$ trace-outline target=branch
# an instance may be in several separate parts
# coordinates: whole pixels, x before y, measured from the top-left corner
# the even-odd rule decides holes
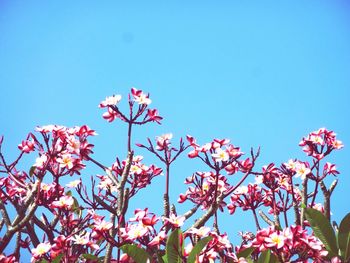
[[[258,210],[260,211],[258,212],[260,216],[265,222],[271,226],[275,225],[274,224],[274,222],[269,218],[268,217],[262,210]]]
[[[118,216],[121,216],[122,214],[124,203],[124,188],[128,178],[132,161],[133,156],[133,152],[129,152],[128,155],[125,166],[123,170],[122,176],[117,189],[118,193],[118,210],[117,212]]]

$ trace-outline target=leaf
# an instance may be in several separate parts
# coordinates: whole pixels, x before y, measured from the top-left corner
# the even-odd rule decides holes
[[[188,263],[195,263],[196,257],[196,256],[200,254],[200,253],[203,249],[208,243],[212,238],[211,236],[207,236],[198,241],[196,245],[193,248],[188,257],[187,262]]]
[[[181,253],[182,247],[180,247],[180,238],[182,238],[182,233],[180,229],[178,228],[172,232],[169,237],[167,241],[166,248],[166,253],[167,263],[181,263],[182,261],[180,253]]]
[[[237,252],[237,257],[239,258],[241,257],[246,258],[250,256],[256,248],[252,247],[248,247],[250,248],[247,248],[243,250],[238,253]]]
[[[259,258],[258,259],[257,263],[270,263],[270,261],[271,251],[269,250],[265,250],[267,251],[264,251],[261,253]]]
[[[307,206],[303,203],[301,203],[300,206],[300,208],[307,208]]]
[[[73,204],[72,209],[75,214],[80,218],[82,214],[82,212],[80,208],[80,206],[76,198],[74,197],[72,197],[74,201]]]
[[[146,263],[150,258],[149,254],[144,249],[137,246],[133,244],[127,244],[120,247],[121,250],[129,256],[137,263]]]
[[[82,256],[84,259],[91,260],[98,260],[98,257],[94,255],[90,254],[82,254]]]
[[[273,263],[279,263],[278,257],[274,254],[272,252],[270,255],[270,261],[268,262]]]
[[[164,255],[163,257],[159,254],[157,254],[157,259],[159,263],[165,263],[165,261],[163,259]]]
[[[52,261],[52,263],[60,263],[62,258],[64,255],[65,254],[61,253],[59,255],[55,257]]]
[[[342,257],[344,262],[347,262],[350,256],[350,213],[348,213],[342,220],[339,227],[338,236],[338,243],[341,254]]]
[[[32,166],[29,171],[29,175],[32,177],[34,174],[34,172],[36,168],[36,166]]]
[[[308,209],[305,209],[305,215],[311,226],[314,232],[315,236],[319,238],[320,240],[325,246],[331,257],[337,256],[338,252],[338,248],[334,231],[330,223],[324,215],[319,211],[315,209],[310,208],[306,208]]]

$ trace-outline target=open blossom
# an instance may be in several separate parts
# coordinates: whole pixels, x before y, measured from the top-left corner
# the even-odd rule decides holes
[[[215,153],[212,154],[212,156],[215,160],[217,162],[223,161],[223,162],[228,160],[229,158],[229,154],[225,151],[220,148],[217,148]]]
[[[149,105],[151,103],[151,99],[149,99],[149,95],[147,93],[147,95],[142,92],[142,90],[137,90],[136,88],[132,88],[131,93],[132,91],[132,97],[133,95],[134,99],[138,104],[143,105]]]
[[[236,195],[245,194],[249,193],[248,192],[248,187],[243,185],[238,187],[237,188],[234,192]]]
[[[159,124],[161,124],[161,122],[160,121],[164,118],[160,116],[159,115],[158,110],[156,109],[148,109],[147,114],[147,115],[151,121],[156,122]]]
[[[108,222],[104,220],[95,220],[94,226],[94,230],[102,231],[106,231],[110,230],[113,226],[114,225],[110,222]]]
[[[40,157],[36,158],[36,160],[34,166],[38,168],[43,168],[43,167],[46,162],[48,158],[45,154],[41,155]]]
[[[134,240],[138,238],[140,238],[144,236],[149,232],[149,228],[144,226],[142,223],[140,223],[135,225],[135,224],[128,226],[125,228],[121,228],[122,235],[125,239],[130,240]]]
[[[335,164],[332,164],[328,162],[324,165],[324,173],[327,174],[331,174],[336,175],[340,173],[338,172],[336,167]]]
[[[72,241],[73,241],[73,243],[80,245],[85,245],[89,243],[89,234],[87,233],[84,235],[75,235],[69,239]]]
[[[189,228],[191,229],[187,230],[187,233],[194,234],[201,238],[207,236],[209,234],[210,230],[210,228],[205,226],[202,226],[202,227],[198,229],[196,228]]]
[[[81,184],[81,180],[76,180],[72,181],[65,185],[68,187],[71,188],[75,188],[79,185]]]
[[[180,227],[184,224],[185,218],[184,216],[176,216],[175,214],[171,213],[169,217],[169,218],[164,217],[164,220],[168,222],[173,226],[176,227]]]
[[[71,154],[62,154],[64,155],[60,155],[62,156],[56,159],[56,160],[60,165],[61,169],[62,168],[72,169],[73,167],[73,163],[74,159],[72,158]]]
[[[26,141],[22,141],[22,143],[18,145],[18,148],[25,153],[29,153],[33,151],[34,151],[34,145],[35,147],[34,141],[30,140],[24,140]]]
[[[39,243],[37,247],[32,249],[31,252],[33,257],[35,258],[39,258],[43,255],[49,252],[51,248],[51,247],[50,243]]]
[[[111,179],[106,176],[97,176],[101,179],[100,183],[96,186],[100,189],[106,190],[110,190],[112,192],[117,191],[117,186],[115,186]]]
[[[106,99],[100,103],[99,107],[102,108],[109,106],[115,106],[120,102],[122,97],[120,96],[122,95],[111,95],[113,96],[106,97]]]
[[[70,210],[74,203],[74,201],[73,197],[66,195],[67,196],[63,196],[57,201],[53,201],[52,203],[52,207],[55,208],[67,209]]]
[[[173,136],[172,133],[166,133],[168,134],[164,134],[160,136],[156,137],[156,142],[157,144],[156,149],[160,151],[164,150],[164,148],[170,145],[170,140],[171,140]]]
[[[165,231],[160,231],[162,232],[159,232],[157,236],[156,236],[150,241],[148,245],[151,246],[159,245],[164,239],[165,241],[166,235]]]
[[[296,172],[296,177],[299,177],[300,176],[302,180],[304,180],[306,176],[310,173],[311,173],[311,170],[307,167],[306,167],[305,163],[299,162],[296,166],[295,170]]]
[[[281,234],[279,234],[275,232],[273,232],[269,237],[265,238],[266,246],[267,247],[277,247],[275,248],[279,249],[284,246],[285,240],[285,236]]]

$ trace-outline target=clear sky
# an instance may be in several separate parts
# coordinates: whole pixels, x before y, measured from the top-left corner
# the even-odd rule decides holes
[[[123,158],[125,151],[126,126],[120,122],[108,123],[101,118],[103,111],[96,106],[107,96],[120,93],[125,99],[132,86],[151,93],[152,106],[158,108],[164,119],[162,126],[152,124],[136,130],[134,142],[146,142],[146,138],[169,132],[177,139],[188,134],[195,136],[203,144],[215,138],[228,138],[246,152],[261,145],[260,166],[272,162],[278,164],[294,157],[309,161],[298,145],[301,138],[311,131],[324,127],[335,131],[346,146],[343,150],[335,153],[330,160],[336,163],[341,173],[339,185],[335,191],[332,210],[334,219],[338,221],[350,210],[347,194],[350,189],[350,133],[349,110],[350,88],[350,3],[346,1],[164,1],[32,1],[0,0],[0,133],[5,136],[4,150],[9,159],[18,155],[17,145],[36,125],[57,124],[69,126],[87,124],[100,134],[94,140],[96,158],[108,166],[114,162],[116,156]],[[184,179],[203,167],[198,160],[190,160],[184,155],[173,168],[171,195],[172,201],[176,201],[179,193],[185,192]],[[159,215],[164,178],[156,178],[152,188],[140,192],[141,198],[134,202],[132,208],[149,207]],[[239,230],[254,230],[253,219],[249,213],[243,216],[225,216],[222,227],[234,241]],[[89,168],[82,176],[88,179],[92,174],[101,173],[98,169]],[[27,159],[28,165],[34,161],[35,155]],[[156,159],[148,158],[144,162],[151,163]],[[179,206],[179,212],[186,211]],[[141,149],[138,154],[146,154]]]

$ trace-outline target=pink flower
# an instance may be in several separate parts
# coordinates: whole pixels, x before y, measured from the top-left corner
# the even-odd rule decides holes
[[[300,162],[299,161],[295,168],[296,173],[296,177],[299,177],[300,176],[303,181],[307,175],[311,173],[311,170],[304,164],[306,163]]]
[[[142,92],[142,90],[137,90],[137,89],[133,87],[131,90],[133,96],[135,101],[139,104],[142,105],[148,105],[152,102],[151,101],[149,98],[149,94],[147,94],[147,95]]]
[[[31,251],[33,258],[32,257],[32,261],[34,257],[34,259],[40,258],[43,255],[49,252],[51,248],[51,247],[50,243],[39,243],[37,247],[32,249]]]
[[[105,220],[95,220],[94,226],[94,230],[102,231],[106,231],[110,230],[113,226],[114,225],[110,222],[106,222]]]
[[[170,145],[170,140],[171,140],[173,136],[172,133],[167,133],[169,134],[164,134],[160,136],[156,137],[156,141],[157,145],[156,149],[160,151],[164,150],[164,149]]]
[[[166,235],[165,231],[160,231],[162,232],[159,232],[157,236],[152,239],[148,244],[150,246],[160,245],[163,240],[165,240],[166,236]]]
[[[58,158],[56,160],[60,165],[61,169],[62,168],[72,169],[73,167],[73,163],[74,159],[72,158],[71,154],[63,154]]]
[[[172,226],[177,228],[182,226],[183,225],[186,218],[183,216],[176,216],[175,214],[171,213],[169,217],[169,218],[164,217],[164,220],[170,223]]]
[[[32,165],[38,168],[43,168],[48,158],[45,154],[41,155],[40,157],[36,158],[36,161],[34,165]]]
[[[33,151],[34,151],[34,147],[35,145],[33,141],[25,140],[26,141],[22,141],[22,143],[18,145],[18,148],[25,153],[29,153]]]
[[[147,115],[149,118],[149,120],[157,122],[158,124],[162,124],[161,123],[160,121],[163,119],[160,115],[159,117],[158,110],[156,109],[148,109],[147,114]]]
[[[220,148],[217,148],[215,153],[212,154],[212,156],[216,162],[221,162],[219,161],[223,162],[228,161],[229,157],[229,154],[225,151]]]
[[[67,195],[60,197],[61,198],[57,201],[53,201],[51,207],[53,208],[57,208],[70,210],[72,207],[74,203],[74,199],[70,196]]]
[[[120,116],[119,115],[119,114],[112,109],[113,108],[108,107],[107,112],[103,113],[102,117],[108,121],[108,122],[112,122],[113,121]]]
[[[267,247],[277,247],[277,249],[279,249],[283,247],[285,243],[285,236],[277,233],[275,232],[273,232],[269,237],[265,238],[266,246]]]
[[[327,174],[331,174],[335,175],[339,174],[339,173],[336,168],[335,164],[332,164],[328,162],[324,165],[324,173]]]

